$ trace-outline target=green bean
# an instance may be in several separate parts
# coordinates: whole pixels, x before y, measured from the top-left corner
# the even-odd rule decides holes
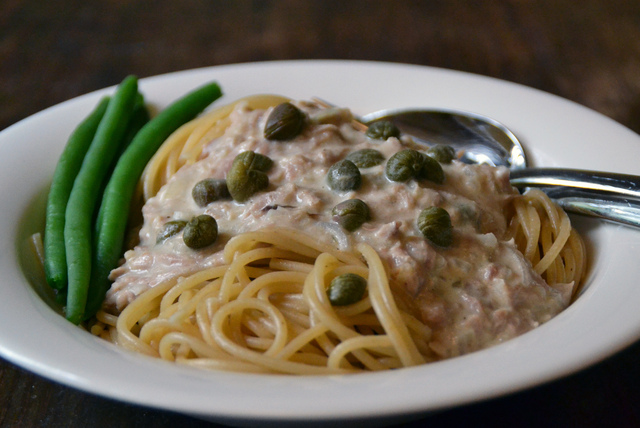
[[[109,285],[108,275],[112,269],[116,267],[121,254],[127,222],[127,216],[132,197],[143,170],[152,156],[171,133],[203,111],[206,107],[222,95],[220,88],[217,83],[212,82],[193,91],[173,103],[154,118],[141,129],[119,160],[103,194],[101,224],[97,226],[97,236],[93,267],[91,274],[91,284],[84,314],[85,319],[90,318],[99,309]]]
[[[120,84],[108,106],[84,159],[71,191],[65,213],[65,222],[64,231],[68,281],[68,289],[66,315],[67,319],[76,324],[82,321],[88,291],[91,271],[92,237],[92,224],[99,195],[98,191],[107,175],[109,167],[118,150],[118,145],[121,141],[127,128],[122,124],[128,122],[133,110],[137,94],[137,77],[129,76]]]
[[[142,127],[150,120],[150,115],[143,95],[138,92],[132,115],[126,129],[126,131],[116,159],[116,162],[122,154],[133,140]]]
[[[126,128],[126,131],[121,144],[120,143],[116,158],[109,168],[109,176],[113,171],[115,165],[119,158],[125,150],[131,143],[136,135],[140,130],[150,119],[148,110],[145,103],[144,98],[140,93],[138,95],[132,115]],[[96,228],[102,222],[103,210],[102,203],[100,207],[95,224]],[[102,187],[100,188],[99,195],[103,195],[107,184],[108,180],[105,180]],[[95,236],[98,235],[98,229],[94,230]]]
[[[74,181],[80,169],[86,153],[91,143],[109,102],[110,97],[104,97],[86,119],[78,125],[69,138],[57,164],[49,191],[46,212],[46,219],[44,237],[44,244],[45,258],[44,263],[47,281],[52,288],[59,290],[65,289],[67,282],[67,270],[64,234],[65,211]]]

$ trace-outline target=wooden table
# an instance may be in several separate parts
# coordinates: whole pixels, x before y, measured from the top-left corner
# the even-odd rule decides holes
[[[530,0],[488,1],[441,0],[396,2],[386,1],[181,1],[159,0],[148,2],[65,0],[54,1],[4,0],[0,5],[0,129],[61,101],[119,82],[128,73],[142,77],[197,67],[252,61],[296,59],[363,59],[420,64],[477,73],[527,85],[573,100],[608,116],[635,131],[640,131],[640,3],[636,0],[558,0],[541,2]],[[573,376],[527,391],[438,413],[406,426],[508,425],[513,426],[640,426],[640,342],[622,352]],[[204,422],[181,415],[120,403],[58,385],[5,362],[0,360],[0,426],[112,427],[211,426]]]

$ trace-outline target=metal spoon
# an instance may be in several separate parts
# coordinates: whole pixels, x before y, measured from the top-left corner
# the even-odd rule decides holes
[[[392,121],[404,134],[409,135],[417,142],[429,145],[438,144],[449,144],[462,153],[460,160],[467,163],[487,163],[495,166],[503,165],[511,168],[510,181],[517,188],[539,187],[567,211],[583,214],[640,228],[640,177],[632,175],[572,169],[554,168],[527,168],[525,152],[517,137],[502,124],[490,118],[473,113],[448,110],[384,110],[364,115],[357,120],[367,125],[380,120]]]

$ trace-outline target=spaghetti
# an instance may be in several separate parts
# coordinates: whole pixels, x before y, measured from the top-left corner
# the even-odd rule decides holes
[[[523,195],[513,199],[515,213],[510,222],[508,236],[514,239],[519,249],[532,265],[535,272],[543,276],[548,284],[573,284],[572,296],[575,297],[586,272],[586,252],[584,243],[576,230],[571,227],[570,220],[566,212],[552,202],[547,195],[537,189],[530,189]]]
[[[289,100],[286,98],[274,95],[256,95],[243,98],[225,106],[214,109],[187,123],[174,132],[165,142],[148,163],[143,173],[140,184],[144,200],[148,199],[156,194],[159,189],[183,166],[192,164],[198,160],[202,154],[204,146],[222,135],[229,125],[229,115],[239,105],[243,105],[250,109],[264,109]]]
[[[196,366],[229,370],[299,374],[325,374],[396,368],[424,363],[430,329],[410,314],[398,308],[392,295],[384,268],[375,251],[362,243],[358,248],[359,254],[342,253],[291,230],[264,230],[235,236],[225,247],[225,264],[198,272],[187,277],[169,280],[149,290],[127,306],[117,319],[100,312],[97,320],[110,327],[102,331],[103,336],[128,349],[168,360]],[[359,274],[367,279],[368,296],[356,304],[341,308],[332,307],[326,295],[327,284],[336,276],[347,272]]]
[[[411,234],[409,248],[399,253],[395,240],[376,246],[364,239],[353,241],[312,211],[319,205],[305,193],[274,195],[274,201],[307,198],[311,205],[294,215],[298,225],[281,228],[278,208],[292,209],[284,203],[268,201],[243,208],[230,202],[214,208],[221,217],[246,218],[252,209],[260,222],[271,212],[275,219],[239,230],[223,245],[198,258],[194,266],[174,275],[158,274],[159,280],[140,293],[117,315],[107,307],[99,313],[91,332],[136,352],[195,367],[263,373],[324,374],[390,369],[412,366],[491,345],[492,341],[464,350],[464,336],[490,321],[502,326],[518,309],[504,303],[505,280],[514,271],[491,261],[515,245],[529,265],[520,268],[531,272],[532,284],[524,284],[520,292],[543,297],[530,305],[537,310],[544,304],[552,302],[551,316],[568,304],[565,293],[575,297],[587,269],[584,242],[571,226],[568,215],[539,190],[517,195],[506,181],[506,190],[500,190],[500,181],[489,172],[478,169],[481,184],[497,192],[489,202],[503,205],[496,221],[486,219],[491,210],[478,213],[468,199],[446,193],[433,195],[434,190],[417,187],[414,205],[422,203],[420,198],[439,201],[458,214],[456,222],[461,224],[460,241],[473,246],[458,253],[491,252],[483,259],[442,259],[447,250],[434,249]],[[202,115],[171,135],[149,163],[140,181],[141,196],[157,210],[143,230],[148,248],[155,245],[154,227],[168,218],[161,189],[172,183],[177,189],[166,193],[176,195],[185,185],[175,183],[175,177],[208,159],[211,141],[223,139],[232,124],[234,112],[266,109],[288,100],[279,96],[252,96]],[[463,290],[455,278],[437,284],[448,284],[440,297],[422,289],[431,281],[407,270],[414,265],[431,275],[429,268],[415,263],[421,257],[431,265],[439,263],[433,275],[451,275],[442,267],[474,276],[469,284],[497,275],[488,301],[478,300],[490,312],[480,321],[454,314],[446,318],[442,303],[455,298],[453,306],[464,306],[487,291]],[[356,273],[367,280],[367,295],[361,301],[344,307],[331,306],[326,291],[332,279],[345,273]],[[386,223],[368,231],[377,237],[403,234],[405,220],[392,213]],[[302,159],[304,170],[309,162],[305,147],[296,142],[299,153],[283,162],[290,166]],[[309,140],[318,145],[335,134],[335,128],[325,126]],[[396,204],[394,197],[408,197],[402,184],[394,186],[386,203]],[[374,147],[393,153],[409,142],[392,141]],[[267,143],[263,151],[274,150],[283,157],[288,143]],[[321,228],[335,239],[337,246],[312,235]],[[446,174],[463,178],[469,175],[458,166],[450,166]],[[444,347],[459,339],[462,348],[450,354]],[[505,339],[521,333],[525,330],[505,329]],[[176,208],[185,206],[185,198],[173,196]],[[535,325],[549,318],[545,312],[529,323]],[[471,189],[464,194],[485,197],[483,190]],[[227,157],[239,150],[231,143],[224,153]],[[241,143],[256,143],[259,137],[248,135]],[[182,174],[184,182],[193,183],[195,175]],[[454,328],[460,328],[460,339],[450,338]],[[487,264],[487,269],[472,265],[478,260]],[[388,184],[371,181],[375,190]],[[179,259],[168,258],[166,270]],[[221,255],[216,262],[204,262],[217,254]],[[116,277],[127,272],[119,267]],[[531,313],[531,308],[524,307],[521,313]],[[296,185],[290,185],[287,191],[295,192]],[[292,168],[279,176],[292,175]],[[330,156],[321,153],[319,162]],[[352,128],[345,133],[362,133]],[[508,223],[502,231],[501,221]],[[433,283],[435,289],[444,287]]]

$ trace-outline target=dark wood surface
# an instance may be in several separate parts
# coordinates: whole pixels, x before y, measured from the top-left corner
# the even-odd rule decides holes
[[[0,4],[0,130],[55,103],[119,82],[126,75],[148,76],[197,67],[253,61],[296,59],[362,59],[420,64],[477,73],[531,86],[573,100],[608,116],[635,131],[640,131],[640,2],[636,0],[471,1],[459,0],[407,1],[179,1],[3,0]],[[527,391],[422,417],[406,426],[569,426],[640,426],[640,342],[597,365],[572,376]],[[180,426],[203,427],[211,424],[177,414],[120,403],[61,386],[0,360],[0,425],[30,427],[157,427]]]

